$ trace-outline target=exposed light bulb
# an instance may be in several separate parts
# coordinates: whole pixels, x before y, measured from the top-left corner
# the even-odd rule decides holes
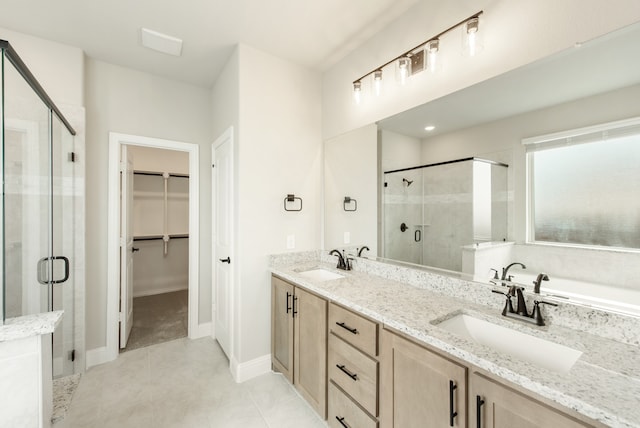
[[[381,92],[382,82],[382,70],[376,70],[374,73],[374,86],[375,96],[379,96]]]
[[[435,39],[428,42],[426,50],[427,54],[427,66],[430,72],[432,73],[436,72],[439,64],[437,59],[439,50],[439,39]]]
[[[409,69],[410,65],[410,61],[411,61],[409,57],[403,57],[398,59],[398,69],[400,84],[403,85],[405,84],[410,71]]]
[[[479,17],[474,17],[469,20],[464,24],[463,29],[463,50],[466,55],[473,57],[483,48],[479,40]]]
[[[357,81],[353,83],[353,92],[354,100],[356,104],[360,104],[361,102],[361,92],[362,86],[360,81]]]

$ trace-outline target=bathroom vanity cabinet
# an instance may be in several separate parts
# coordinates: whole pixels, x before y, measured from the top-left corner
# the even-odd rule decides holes
[[[469,363],[465,360],[446,353],[340,303],[333,302],[331,298],[322,296],[321,289],[311,291],[273,275],[272,280],[272,365],[274,370],[282,372],[331,428],[357,427],[370,428],[405,428],[429,426],[469,428],[538,427],[568,428],[605,426],[561,405],[554,403]]]
[[[354,427],[378,427],[379,401],[378,397],[379,385],[378,339],[379,324],[333,303],[329,303],[328,373],[329,380],[328,401],[328,425],[335,428]]]
[[[466,427],[467,392],[466,388],[467,368],[396,334],[383,329],[381,337],[381,427],[422,427],[428,420],[430,426]]]
[[[568,428],[582,428],[592,426],[580,422],[568,416],[510,388],[479,373],[473,372],[470,378],[470,393],[472,413],[470,419],[471,426],[482,428],[541,427]]]
[[[272,365],[274,370],[281,372],[290,381],[321,417],[326,418],[326,399],[327,395],[326,380],[327,332],[327,301],[305,290],[274,276],[272,280]]]

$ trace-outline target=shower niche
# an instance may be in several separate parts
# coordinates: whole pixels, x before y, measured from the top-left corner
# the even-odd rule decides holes
[[[466,246],[507,239],[508,198],[507,175],[508,165],[480,158],[467,158],[388,171],[383,173],[383,207],[382,236],[383,257],[390,259],[455,271],[462,271],[462,249]]]

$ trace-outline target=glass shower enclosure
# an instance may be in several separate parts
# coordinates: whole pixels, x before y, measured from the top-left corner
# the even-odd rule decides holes
[[[467,158],[450,161],[384,172],[382,239],[383,257],[406,262],[455,271],[462,271],[462,247],[492,241],[503,241],[507,239],[507,221],[508,201],[506,164],[478,158]]]
[[[74,279],[73,275],[74,247],[72,229],[74,225],[73,199],[74,167],[74,130],[67,121],[8,42],[0,41],[1,80],[2,160],[1,164],[2,186],[2,223],[1,227],[2,247],[2,289],[0,305],[2,323],[13,318],[50,311],[63,310],[65,315],[53,335],[53,374],[57,377],[74,373]]]

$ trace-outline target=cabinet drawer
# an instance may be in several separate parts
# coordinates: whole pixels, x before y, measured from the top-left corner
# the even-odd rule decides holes
[[[378,324],[332,303],[329,308],[329,323],[330,331],[371,356],[378,356]]]
[[[334,428],[344,428],[345,425],[349,427],[360,428],[377,428],[378,424],[376,420],[372,418],[339,389],[333,382],[329,382],[328,417],[327,422],[329,427]],[[344,426],[340,421],[344,422]]]
[[[365,409],[374,416],[378,416],[377,395],[378,373],[378,362],[368,356],[331,333],[329,339],[328,368],[330,378]]]

